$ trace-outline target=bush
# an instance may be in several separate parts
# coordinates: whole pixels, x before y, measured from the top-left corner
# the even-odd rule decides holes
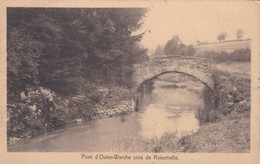
[[[243,77],[234,75],[229,73],[217,72],[222,75],[222,78],[218,80],[220,81],[221,79],[221,85],[219,85],[218,91],[220,99],[219,111],[220,109],[224,115],[230,114],[232,111],[241,112],[249,111],[250,109],[250,85],[251,83],[250,78]]]
[[[60,127],[64,126],[66,123],[66,110],[63,105],[58,105],[60,100],[55,93],[47,89],[41,87],[35,90],[29,89],[26,94],[22,91],[20,101],[7,104],[7,113],[8,117],[7,126],[7,131],[8,137],[24,137],[29,136],[49,128]]]
[[[38,133],[51,129],[55,129],[60,128],[67,125],[67,124],[74,123],[76,119],[81,118],[82,120],[87,119],[91,119],[95,114],[94,110],[94,105],[98,103],[103,99],[104,93],[93,84],[89,82],[83,81],[78,81],[77,85],[79,95],[63,97],[59,96],[53,91],[49,89],[41,87],[33,89],[28,87],[26,91],[21,92],[19,99],[14,101],[13,99],[8,100],[7,110],[8,118],[7,124],[7,128],[8,140],[11,137],[16,137],[21,138],[31,136]],[[131,97],[131,93],[126,89],[122,87],[114,87],[110,90],[107,90],[106,97],[113,95],[112,99],[108,99],[113,100],[113,104],[120,102],[118,101],[129,100]]]
[[[70,112],[68,116],[68,120],[73,120],[77,118],[90,119],[93,113],[92,112],[93,103],[92,100],[86,97],[73,97],[69,99],[69,105],[68,103],[69,112]]]
[[[199,121],[200,125],[201,125],[205,124],[209,122],[213,122],[217,120],[218,118],[219,112],[215,110],[211,110],[208,108],[203,108],[199,107],[197,110],[196,115],[196,117]]]
[[[201,125],[209,122],[213,122],[218,119],[219,116],[223,115],[227,115],[233,112],[244,113],[242,112],[250,111],[250,79],[243,77],[238,76],[228,73],[218,71],[214,71],[212,79],[213,78],[214,83],[213,92],[206,87],[204,88],[202,96],[205,104],[203,108],[199,107],[197,110],[196,116],[198,119]]]
[[[110,95],[115,95],[113,96],[115,100],[119,102],[120,101],[131,100],[133,99],[133,95],[130,90],[123,87],[115,86],[113,86],[110,91],[109,94]]]
[[[211,90],[207,87],[205,86],[203,89],[202,97],[204,102],[204,107],[198,107],[197,110],[196,116],[200,123],[200,125],[206,124],[206,123],[215,121],[218,117],[217,118],[218,112],[216,110],[218,106],[219,100],[217,94],[216,95],[215,90]],[[215,89],[217,87],[216,82],[214,88]]]

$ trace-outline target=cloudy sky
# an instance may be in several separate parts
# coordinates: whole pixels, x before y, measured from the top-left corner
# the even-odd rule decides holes
[[[251,38],[255,24],[255,12],[252,8],[252,4],[248,4],[241,2],[235,2],[237,3],[229,2],[211,2],[207,1],[203,2],[191,2],[183,1],[185,2],[160,3],[151,5],[150,10],[147,16],[144,20],[144,24],[140,32],[147,31],[141,43],[145,47],[152,49],[155,49],[157,45],[161,44],[163,45],[170,39],[175,35],[179,35],[184,44],[195,44],[197,40],[211,42],[217,41],[217,35],[222,32],[227,32],[228,36],[227,40],[236,39],[235,32],[240,28],[244,30],[244,38]]]

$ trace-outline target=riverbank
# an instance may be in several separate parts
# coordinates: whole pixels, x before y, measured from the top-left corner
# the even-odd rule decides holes
[[[75,126],[62,128],[61,130],[56,130],[50,133],[42,134],[36,137],[18,143],[13,145],[9,145],[9,151],[64,151],[90,151],[105,152],[109,151],[111,147],[116,146],[121,142],[128,143],[127,141],[133,139],[137,139],[144,138],[148,139],[154,136],[160,137],[165,132],[173,132],[177,129],[177,136],[181,136],[183,132],[196,131],[199,127],[199,123],[195,116],[196,108],[197,106],[201,106],[203,103],[199,96],[195,93],[189,90],[190,87],[197,86],[201,86],[200,90],[204,87],[200,82],[192,81],[188,83],[184,81],[183,82],[177,81],[175,88],[171,87],[176,83],[164,82],[163,80],[165,76],[161,76],[161,80],[157,80],[151,85],[153,86],[149,93],[145,94],[142,100],[139,101],[138,111],[123,116],[115,117],[113,115],[109,116],[104,113],[106,118],[98,119],[94,119],[87,121],[78,120],[79,124]],[[101,90],[106,96],[99,101],[96,107],[101,110],[105,106],[112,111],[115,104],[120,110],[119,102],[125,102],[122,106],[132,106],[123,100],[111,101],[117,97],[111,98],[109,91],[104,88]],[[176,78],[180,74],[170,74],[171,77]],[[73,99],[80,101],[81,97],[78,96]],[[122,92],[120,91],[121,95],[117,98],[122,98]],[[147,90],[152,87],[146,86]],[[75,107],[70,110],[74,111]],[[185,84],[185,88],[181,87]],[[189,123],[185,121],[189,119]],[[154,150],[158,151],[158,147]],[[114,149],[116,151],[121,149]]]
[[[207,125],[203,125],[197,132],[187,137],[183,141],[184,152],[208,152],[235,153],[250,153],[250,112],[246,112],[244,113],[234,113],[230,115],[226,116],[221,116],[214,122],[208,123]]]
[[[96,91],[91,98],[84,95],[85,94],[72,97],[63,98],[55,94],[55,93],[48,89],[40,87],[39,89],[28,91],[27,95],[22,95],[20,100],[11,104],[8,104],[8,121],[7,132],[8,138],[7,140],[8,144],[13,144],[20,140],[24,140],[43,133],[50,132],[77,124],[80,124],[90,120],[106,118],[107,117],[114,117],[132,113],[135,108],[135,103],[132,95],[129,90],[121,87],[116,87],[108,88],[102,87],[96,88]]]
[[[199,130],[195,133],[185,138],[183,143],[185,152],[234,152],[241,153],[250,151],[250,112],[251,114],[250,105],[250,83],[251,85],[250,76],[250,63],[235,63],[233,67],[237,67],[238,64],[244,67],[240,72],[234,71],[230,71],[232,64],[229,66],[227,71],[223,70],[224,68],[222,67],[221,71],[216,71],[214,76],[217,76],[218,87],[217,85],[216,90],[219,98],[218,102],[218,106],[212,114],[214,114],[214,119],[208,121],[208,123],[201,126]],[[226,63],[221,63],[222,65]]]

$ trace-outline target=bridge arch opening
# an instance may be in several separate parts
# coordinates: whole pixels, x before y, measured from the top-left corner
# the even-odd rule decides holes
[[[133,110],[138,111],[139,106],[138,108],[140,102],[138,101],[142,101],[144,95],[147,94],[147,88],[142,88],[148,86],[148,93],[149,95],[154,88],[152,87],[153,85],[153,80],[155,80],[159,77],[166,74],[179,74],[187,76],[192,78],[196,80],[197,82],[202,84],[202,86],[205,86],[211,94],[214,94],[214,92],[213,88],[210,87],[207,82],[203,81],[197,77],[193,75],[184,72],[176,71],[165,71],[163,72],[158,74],[154,76],[153,77],[143,81],[142,83],[137,86],[135,100],[135,109]],[[203,90],[200,91],[203,92]],[[189,78],[188,81],[190,80]],[[148,83],[151,82],[150,84]]]
[[[206,83],[208,82],[205,82],[195,76],[192,75],[184,72],[176,71],[167,71],[160,73],[148,79],[143,81],[142,83],[137,86],[137,90],[135,91],[140,92],[143,85],[147,83],[147,82],[155,79],[162,75],[171,73],[175,73],[185,75],[193,78],[200,82],[205,86],[211,91],[213,91],[213,89]]]

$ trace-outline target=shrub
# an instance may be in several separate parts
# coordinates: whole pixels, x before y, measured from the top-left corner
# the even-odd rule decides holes
[[[43,87],[36,88],[34,89],[30,88],[25,91],[21,92],[19,100],[12,101],[10,100],[8,101],[7,110],[8,119],[7,124],[7,130],[8,140],[11,137],[17,137],[19,138],[31,136],[37,133],[47,130],[60,128],[70,123],[72,123],[78,118],[87,119],[91,119],[95,114],[94,110],[94,105],[102,100],[106,101],[113,105],[118,103],[119,101],[130,100],[132,99],[132,95],[127,88],[119,87],[115,87],[108,89],[103,93],[102,89],[99,89],[91,83],[84,83],[81,81],[80,94],[73,97],[68,96],[65,98],[58,95],[55,92]],[[79,83],[76,85],[80,85],[80,81]]]
[[[133,99],[133,95],[130,90],[123,87],[115,86],[113,86],[110,91],[109,94],[110,95],[114,95],[114,99],[116,99],[118,101],[130,100]]]
[[[65,126],[68,121],[67,118],[68,110],[65,103],[62,102],[65,100],[58,96],[51,90],[45,88],[40,87],[34,90],[30,89],[29,88],[26,95],[24,91],[21,94],[21,100],[7,104],[7,113],[8,117],[7,126],[7,130],[8,138],[13,137],[25,137],[30,136],[36,133],[38,133],[44,130],[49,129]]]
[[[242,113],[250,110],[250,79],[242,77],[228,73],[226,73],[219,71],[215,71],[212,78],[214,82],[214,86],[212,91],[205,87],[202,95],[204,102],[204,107],[198,107],[196,115],[201,125],[206,123],[215,121],[221,115],[227,115],[234,111],[235,112]]]
[[[221,110],[224,115],[231,113],[232,111],[241,112],[249,111],[250,109],[250,86],[251,82],[249,78],[238,76],[228,73],[219,72],[222,76],[221,81],[221,85],[219,85],[218,91],[220,99],[220,103],[219,110]]]
[[[217,95],[213,89],[213,91],[206,87],[204,87],[203,91],[202,96],[204,103],[204,107],[198,107],[197,109],[196,116],[200,123],[200,125],[201,125],[205,124],[209,122],[214,122],[218,117],[218,111],[216,111],[216,110],[218,106],[219,100]]]
[[[43,130],[47,128],[55,127],[64,125],[65,113],[60,108],[55,108],[55,104],[54,100],[56,95],[51,91],[47,89],[41,87],[36,90],[31,90],[31,89],[27,91],[27,96],[23,91],[21,94],[21,101],[11,103],[7,105],[7,112],[8,118],[7,125],[8,137],[24,137],[35,133]]]
[[[90,119],[93,113],[92,112],[93,103],[92,100],[86,97],[74,97],[69,99],[69,103],[68,106],[70,114],[68,116],[68,120],[72,120],[78,118],[84,118]]]

